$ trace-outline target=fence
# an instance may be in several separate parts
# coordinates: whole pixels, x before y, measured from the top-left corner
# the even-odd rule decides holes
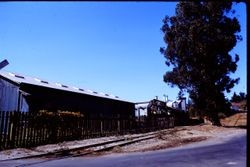
[[[118,117],[110,118],[101,118],[92,119],[84,117],[76,116],[66,116],[62,117],[57,114],[54,114],[50,117],[42,115],[38,115],[30,112],[8,112],[0,111],[0,150],[21,147],[32,147],[45,144],[56,143],[64,141],[73,140],[84,139],[105,136],[116,135],[121,134],[142,132],[146,132],[154,130],[159,129],[169,128],[174,126],[174,121],[173,117],[165,118],[144,119],[143,121],[139,121],[134,118],[122,118]]]

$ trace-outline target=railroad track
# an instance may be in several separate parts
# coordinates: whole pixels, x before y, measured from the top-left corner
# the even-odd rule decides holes
[[[41,161],[33,163],[27,164],[23,164],[15,167],[23,167],[41,163],[44,163],[50,161],[61,159],[73,157],[77,157],[91,154],[99,152],[106,151],[113,149],[115,147],[122,146],[149,139],[155,138],[157,134],[166,131],[164,130],[159,130],[161,131],[154,132],[150,132],[145,134],[141,134],[127,135],[111,140],[87,145],[80,147],[51,152],[42,154],[29,156],[12,159],[10,160],[26,159],[37,158],[41,159]],[[5,161],[9,161],[10,159],[8,160],[2,160]]]
[[[116,140],[114,141],[107,142],[104,144],[100,144],[93,146],[89,148],[81,149],[70,150],[65,152],[59,153],[59,154],[59,158],[61,154],[65,159],[65,155],[69,157],[77,157],[86,155],[109,150],[113,149],[115,147],[122,146],[130,144],[141,141],[151,139],[155,137],[155,134],[150,134],[152,135],[148,135],[137,137],[128,138]],[[56,157],[58,157],[58,155],[55,154]]]

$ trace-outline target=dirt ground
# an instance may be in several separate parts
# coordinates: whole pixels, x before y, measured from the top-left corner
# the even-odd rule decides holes
[[[211,138],[215,138],[226,137],[231,135],[235,135],[246,132],[246,129],[235,128],[221,127],[209,125],[206,125],[202,124],[204,125],[188,126],[176,127],[172,129],[167,130],[164,132],[158,134],[156,138],[151,139],[124,146],[120,147],[116,147],[112,150],[110,151],[104,152],[101,154],[119,153],[140,152],[150,151],[169,148],[172,147],[177,147],[182,145],[201,141],[206,140]]]
[[[172,129],[169,129],[164,132],[158,134],[156,138],[139,142],[121,147],[117,147],[110,151],[102,153],[104,154],[115,153],[141,152],[150,151],[169,148],[172,147],[177,147],[182,145],[201,141],[206,140],[212,138],[216,138],[218,139],[232,135],[236,135],[240,133],[246,133],[246,129],[242,129],[242,126],[246,128],[247,124],[247,113],[238,113],[228,117],[220,120],[222,126],[213,126],[209,124],[204,124],[192,126],[186,126],[176,127]]]

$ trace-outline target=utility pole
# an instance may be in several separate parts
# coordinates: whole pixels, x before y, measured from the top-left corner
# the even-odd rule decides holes
[[[168,101],[168,96],[164,94],[163,95],[166,103],[167,99]]]

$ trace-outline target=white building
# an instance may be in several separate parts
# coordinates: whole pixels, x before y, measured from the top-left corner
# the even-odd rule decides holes
[[[135,111],[136,109],[135,116],[139,117],[137,116],[142,116],[147,115],[147,107],[149,103],[150,102],[141,102],[143,103],[139,103],[135,104]]]
[[[183,98],[179,100],[173,100],[175,101],[169,100],[167,100],[166,103],[167,107],[168,107],[181,110],[186,111],[186,98]]]

